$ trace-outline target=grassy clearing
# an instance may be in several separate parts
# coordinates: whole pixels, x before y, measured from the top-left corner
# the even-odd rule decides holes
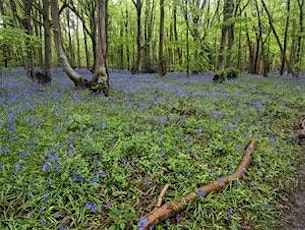
[[[251,167],[241,180],[233,182],[220,192],[198,200],[188,206],[186,211],[158,225],[154,229],[237,229],[250,227],[256,229],[276,228],[285,194],[295,188],[297,183],[295,176],[297,171],[294,165],[301,148],[293,143],[293,129],[304,111],[305,79],[247,77],[215,86],[207,76],[193,76],[189,79],[172,76],[162,79],[153,75],[132,76],[122,73],[111,73],[112,89],[110,98],[96,97],[85,91],[75,91],[60,71],[55,73],[55,82],[49,87],[34,86],[21,72],[15,71],[5,76],[1,97],[0,142],[0,229],[136,229],[139,218],[152,210],[161,189],[167,182],[171,185],[164,200],[178,199],[198,186],[233,172],[242,158],[246,146],[253,137],[259,141]]]

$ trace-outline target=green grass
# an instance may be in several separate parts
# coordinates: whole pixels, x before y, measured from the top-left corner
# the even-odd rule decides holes
[[[294,136],[294,129],[304,111],[305,91],[305,81],[285,78],[264,78],[246,77],[219,85],[215,85],[208,81],[176,80],[172,78],[161,79],[153,76],[147,76],[156,82],[169,86],[166,90],[153,84],[146,89],[123,93],[119,88],[113,88],[109,99],[92,95],[86,91],[75,91],[69,87],[63,89],[60,97],[48,99],[48,94],[59,88],[56,84],[48,88],[42,87],[42,93],[29,98],[25,97],[1,106],[0,138],[0,229],[56,229],[63,225],[68,229],[136,229],[139,218],[149,213],[153,208],[162,187],[168,182],[171,186],[163,200],[168,201],[177,199],[201,185],[233,172],[241,160],[247,145],[251,139],[259,140],[250,168],[244,177],[228,185],[222,191],[197,200],[187,206],[187,209],[175,217],[158,224],[154,229],[239,229],[243,226],[250,226],[254,229],[270,229],[278,227],[281,212],[279,204],[285,200],[285,196],[297,186],[297,170],[294,166],[301,151],[300,146],[290,143]],[[85,206],[92,201],[96,206],[96,213]],[[175,88],[186,92],[182,96],[175,92]],[[37,101],[30,106],[26,106],[30,100]],[[233,209],[233,215],[228,215],[228,209]],[[46,171],[42,169],[49,165],[50,169]],[[12,118],[12,111],[18,111]]]

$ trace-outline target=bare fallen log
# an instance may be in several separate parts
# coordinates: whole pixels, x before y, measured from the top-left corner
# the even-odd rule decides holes
[[[222,177],[216,181],[210,183],[206,185],[201,186],[196,192],[189,193],[180,200],[169,202],[154,210],[146,217],[142,217],[139,221],[138,226],[140,230],[145,230],[152,229],[152,225],[153,226],[174,215],[182,211],[186,207],[188,203],[196,199],[197,197],[202,196],[204,197],[213,192],[219,191],[227,184],[231,181],[239,178],[244,175],[244,174],[249,167],[252,157],[252,153],[254,152],[256,141],[252,141],[247,148],[244,156],[236,171],[232,174],[226,177]]]

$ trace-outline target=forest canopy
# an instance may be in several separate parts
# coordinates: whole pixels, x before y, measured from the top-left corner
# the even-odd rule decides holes
[[[215,71],[229,67],[255,74],[267,74],[274,71],[282,73],[287,72],[297,76],[304,67],[304,56],[303,52],[304,40],[304,0],[289,0],[272,2],[261,0],[187,0],[183,1],[169,0],[110,0],[105,2],[106,12],[107,50],[107,65],[113,69],[125,69],[134,72],[158,72],[161,67],[166,71],[189,71],[194,72]],[[50,5],[52,1],[44,0],[5,0],[0,2],[0,43],[1,51],[0,55],[1,65],[8,66],[25,66],[29,68],[52,66],[58,66],[58,61],[55,44],[49,39],[53,36],[54,24],[54,15],[51,15]],[[61,31],[63,48],[71,67],[94,69],[96,62],[96,52],[98,29],[98,5],[96,0],[85,1],[81,0],[58,0],[58,9]]]

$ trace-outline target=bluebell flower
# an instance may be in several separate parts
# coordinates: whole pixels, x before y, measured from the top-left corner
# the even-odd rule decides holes
[[[74,181],[78,183],[80,183],[84,182],[85,178],[84,177],[80,175],[77,175],[74,177]]]
[[[52,153],[49,149],[46,154],[47,156],[47,158],[52,159]]]
[[[148,218],[146,217],[141,217],[138,222],[138,229],[140,230],[144,230],[145,227],[148,220]]]
[[[56,161],[60,160],[59,159],[59,153],[57,151],[53,156],[53,160]]]
[[[51,184],[52,180],[51,178],[47,178],[46,180],[46,184],[49,185]]]
[[[234,212],[235,211],[231,208],[229,208],[227,212],[229,218],[231,218],[233,216]]]
[[[54,168],[56,173],[59,173],[61,169],[60,165],[58,164],[56,164]]]
[[[16,131],[16,124],[14,123],[10,124],[9,124],[8,128],[8,132],[11,133],[12,133]]]
[[[22,166],[20,162],[18,162],[14,164],[15,172],[18,172],[20,170],[21,166]]]
[[[29,157],[29,153],[25,152],[21,152],[23,153],[20,153],[20,157],[22,158],[26,158]]]
[[[39,211],[40,214],[45,214],[45,207],[41,207]]]
[[[16,117],[16,114],[13,110],[12,113],[11,111],[7,117],[7,121],[10,122],[14,121]]]
[[[31,191],[27,193],[27,197],[30,198],[34,197],[33,196],[33,192]]]
[[[110,200],[107,200],[105,203],[105,207],[108,209],[112,208],[111,207],[111,203]]]
[[[119,159],[119,162],[124,165],[128,164],[127,163],[127,160],[123,157]]]
[[[58,229],[59,230],[67,230],[66,226],[65,225],[61,225]]]
[[[266,210],[270,208],[270,204],[269,204],[266,202],[262,204],[261,207],[262,210]]]
[[[146,178],[144,180],[144,184],[148,186],[151,184],[151,180]]]
[[[0,151],[3,153],[8,153],[8,147],[6,146],[1,146]]]
[[[198,195],[201,196],[205,197],[208,193],[206,193],[208,192],[202,189],[199,189],[197,192]]]
[[[86,204],[86,208],[90,210],[91,212],[96,213],[97,211],[97,209],[95,203],[91,202],[87,202]]]
[[[100,182],[99,181],[97,177],[92,177],[91,180],[91,182],[96,184],[96,183]]]
[[[48,162],[46,162],[43,166],[43,171],[45,172],[49,172],[51,168],[51,164]]]
[[[100,177],[107,177],[108,176],[108,172],[106,171],[99,171],[101,172],[97,172],[97,175]]]
[[[133,169],[136,165],[135,162],[131,161],[133,162],[130,162],[130,165]]]

